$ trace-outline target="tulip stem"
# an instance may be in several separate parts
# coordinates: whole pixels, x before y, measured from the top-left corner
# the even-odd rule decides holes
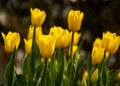
[[[71,85],[73,85],[73,74],[74,76],[73,71],[73,52],[72,54],[73,47],[73,43],[74,37],[74,33],[73,31],[72,36],[70,48],[70,53],[71,65]]]
[[[42,84],[43,82],[42,86],[46,86],[47,74],[47,63],[48,59],[46,57],[45,60],[45,68],[43,74],[43,76],[41,82]]]
[[[72,56],[73,52],[72,54],[73,44],[74,37],[74,33],[73,31],[72,36],[70,48],[70,52],[71,60],[72,66],[73,64],[73,54]]]

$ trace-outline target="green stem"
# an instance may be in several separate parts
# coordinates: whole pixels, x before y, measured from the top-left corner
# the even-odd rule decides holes
[[[74,33],[73,31],[72,36],[70,48],[70,52],[71,62],[73,66],[73,52],[72,54],[73,44],[74,37]]]
[[[45,58],[45,67],[43,75],[43,86],[46,86],[47,74],[47,60],[49,59]]]
[[[73,31],[72,36],[70,48],[70,53],[71,65],[71,86],[73,85],[73,76],[74,78],[73,69],[73,52],[72,54],[73,47],[73,43],[74,37],[74,33]]]

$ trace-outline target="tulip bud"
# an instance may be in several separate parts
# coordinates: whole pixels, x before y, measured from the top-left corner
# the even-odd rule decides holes
[[[73,11],[75,10],[70,10],[68,14],[68,26],[71,31],[79,31],[81,27],[81,24],[83,19],[84,13],[79,11],[80,10]]]
[[[32,39],[26,40],[25,38],[24,40],[25,46],[25,50],[27,54],[31,54],[32,43]]]
[[[105,33],[103,33],[102,42],[103,42],[103,46],[105,49],[107,51],[113,54],[118,50],[120,43],[119,45],[120,40],[120,36],[117,36],[116,33],[112,33],[108,31]]]
[[[7,52],[12,52],[16,46],[16,50],[17,49],[20,43],[20,37],[19,33],[14,32],[10,32],[11,31],[9,31],[6,37],[5,34],[3,32],[1,33],[4,41],[5,45],[4,47]]]
[[[97,81],[98,79],[98,67],[93,73],[91,77],[91,80],[93,83]]]
[[[33,9],[32,8],[30,9],[31,13],[31,21],[32,25],[39,26],[41,26],[43,23],[46,17],[46,15],[45,11],[42,11],[37,8]]]
[[[105,48],[99,47],[94,46],[92,50],[92,62],[94,65],[97,64],[101,63],[102,59],[103,60],[104,53],[104,49]]]

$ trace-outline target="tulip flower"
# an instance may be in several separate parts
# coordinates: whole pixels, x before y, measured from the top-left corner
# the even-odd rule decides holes
[[[81,33],[75,32],[74,35],[73,45],[77,45],[79,42],[80,36],[81,38]],[[70,42],[72,38],[72,32],[70,32]]]
[[[68,46],[70,42],[69,38],[70,36],[70,34],[68,30],[64,30],[62,27],[58,27],[54,26],[55,27],[51,27],[50,30],[49,34],[51,35],[55,35],[56,37],[56,47],[58,47],[63,48]]]
[[[97,81],[98,79],[98,70],[99,72],[98,67],[93,73],[91,77],[91,80],[93,83]]]
[[[32,25],[39,26],[41,26],[45,20],[46,16],[46,15],[45,11],[42,11],[37,8],[33,9],[32,8],[30,9],[31,13],[31,21]]]
[[[42,27],[36,27],[36,41],[38,45],[38,40],[42,34]],[[33,39],[33,36],[34,26],[30,25],[29,29],[28,36],[27,35],[28,40],[31,39]]]
[[[69,39],[70,35],[68,30],[64,30],[61,36],[61,47],[65,48],[66,47],[69,45],[70,41]]]
[[[72,51],[72,55],[74,55],[78,48],[78,46],[77,45],[73,45]],[[69,48],[68,54],[70,55],[70,50]]]
[[[73,11],[75,10],[70,10],[68,14],[68,26],[71,31],[79,31],[81,27],[81,24],[83,19],[84,13],[79,11],[80,10]]]
[[[103,46],[102,42],[103,44],[102,39],[98,38],[96,38],[93,44],[93,46],[100,47],[104,48],[103,47],[102,44]],[[109,52],[106,51],[106,58],[110,57],[109,56]]]
[[[120,80],[120,72],[118,72],[117,76],[115,78],[116,80]]]
[[[25,50],[27,54],[31,54],[32,43],[32,39],[26,40],[25,38],[24,40],[25,46]]]
[[[99,47],[94,46],[92,50],[92,62],[94,65],[97,64],[101,63],[102,59],[103,60],[104,53],[104,49],[105,48]]]
[[[12,52],[16,46],[16,50],[17,49],[20,43],[20,37],[19,33],[9,31],[6,37],[5,34],[3,32],[1,33],[4,41],[5,45],[4,47],[7,52]]]
[[[86,81],[88,77],[88,71],[86,69],[83,73],[83,77],[84,77]]]
[[[47,58],[53,57],[52,56],[53,54],[55,49],[56,37],[55,36],[47,35],[43,35],[42,34],[41,39],[38,40],[38,43],[39,51],[42,57]]]
[[[102,47],[102,39],[98,38],[96,38],[93,44],[93,46],[100,47]]]
[[[72,52],[73,57],[75,53],[77,51],[78,47],[77,45],[73,45]],[[78,58],[79,61],[80,59],[80,55],[79,53],[77,58]],[[68,51],[69,57],[70,55],[70,47]]]
[[[81,86],[87,86],[87,83],[85,77],[84,76],[82,77]]]
[[[111,52],[109,53],[113,54],[118,50],[120,43],[119,45],[120,40],[120,36],[117,36],[116,33],[112,33],[108,31],[105,33],[103,33],[102,41],[103,43],[103,47],[104,47],[106,51]]]

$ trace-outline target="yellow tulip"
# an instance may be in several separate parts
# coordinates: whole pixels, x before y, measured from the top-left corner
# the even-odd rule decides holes
[[[54,46],[59,47],[61,46],[61,41],[60,41],[63,31],[64,31],[62,27],[58,27],[54,26],[55,27],[51,27],[50,30],[49,35],[55,36],[54,35],[57,37],[56,40],[56,45]]]
[[[88,71],[86,69],[83,73],[83,77],[84,77],[86,81],[88,77]]]
[[[92,62],[94,65],[97,64],[101,63],[102,59],[103,60],[104,53],[104,49],[105,48],[99,47],[94,46],[92,50]]]
[[[19,33],[9,31],[6,37],[5,34],[3,32],[1,33],[4,41],[5,45],[4,47],[7,52],[12,52],[14,49],[16,45],[16,49],[17,49],[20,43],[20,37]]]
[[[117,76],[115,78],[116,80],[120,80],[120,72],[118,72]]]
[[[39,38],[38,45],[41,56],[45,58],[49,58],[52,57],[53,54],[55,49],[56,37],[55,36],[47,35],[42,35],[41,38],[40,40]]]
[[[85,77],[84,76],[82,77],[81,86],[87,86],[87,83]]]
[[[25,50],[27,54],[31,54],[32,43],[32,39],[26,40],[25,38],[24,40],[25,46]]]
[[[98,67],[93,73],[91,77],[91,80],[93,83],[97,81],[98,79],[98,70],[99,72]]]
[[[102,47],[102,39],[98,38],[96,38],[93,44],[93,46],[100,47]]]
[[[70,34],[68,30],[64,30],[61,36],[61,47],[64,48],[68,46],[70,42],[69,38],[70,36]],[[60,42],[60,41],[59,40],[59,42]]]
[[[42,11],[37,8],[36,7],[33,11],[32,7],[30,10],[31,12],[31,21],[32,25],[39,26],[41,26],[45,20],[46,16],[46,15],[45,11]]]
[[[33,36],[34,26],[30,25],[29,29],[28,36],[27,35],[28,40],[31,39],[33,39]],[[42,34],[42,27],[36,27],[36,40],[38,41],[40,37]]]
[[[99,47],[103,47],[102,44],[102,42],[103,44],[102,39],[98,38],[96,38],[93,44],[93,46]],[[106,52],[106,58],[110,57],[109,56],[109,52]]]
[[[63,28],[54,26],[55,27],[51,27],[50,30],[49,35],[53,35],[51,36],[55,35],[56,37],[56,45],[54,46],[58,47],[63,48],[68,46],[70,41],[69,39],[70,35],[68,30],[64,30]]]
[[[73,45],[72,51],[72,55],[74,55],[78,48],[78,46],[77,45]],[[70,56],[70,47],[68,53]]]
[[[84,13],[79,11],[80,10],[73,11],[75,10],[70,10],[68,14],[68,26],[71,31],[79,31],[81,27],[81,24],[83,19]]]
[[[120,43],[119,45],[120,40],[120,36],[117,36],[116,33],[112,33],[108,31],[105,33],[103,33],[102,42],[103,42],[103,46],[105,49],[107,51],[113,54],[118,50]]]
[[[77,45],[73,45],[73,49],[72,47],[73,51],[72,49],[72,54],[74,57],[75,52],[77,51],[78,47]],[[77,57],[78,59],[79,61],[80,59],[80,55],[79,53]],[[69,57],[70,55],[70,47],[68,51]]]
[[[73,45],[77,45],[79,42],[80,36],[81,38],[81,33],[75,32],[74,35]],[[70,42],[72,38],[72,32],[70,32]]]

